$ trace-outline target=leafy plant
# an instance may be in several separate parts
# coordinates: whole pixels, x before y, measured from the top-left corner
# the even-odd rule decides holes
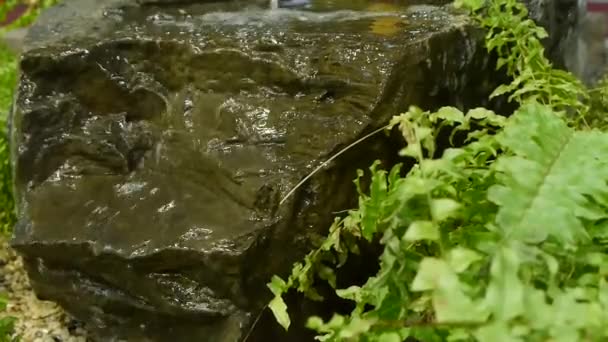
[[[582,82],[569,72],[553,68],[551,63],[544,54],[545,50],[540,41],[548,36],[544,28],[537,26],[534,21],[528,18],[528,11],[525,5],[516,0],[487,1],[483,0],[456,0],[454,3],[456,7],[468,10],[473,18],[487,31],[486,40],[486,47],[489,52],[494,52],[498,54],[497,69],[504,69],[508,75],[514,78],[510,84],[500,86],[492,93],[491,97],[510,93],[509,99],[520,103],[529,98],[533,98],[557,111],[568,110],[578,115],[578,119],[583,120],[589,111],[588,104],[589,96]]]
[[[487,31],[486,41],[488,50],[497,52],[500,67],[513,77],[513,82],[497,88],[493,95],[509,94],[521,107],[508,119],[480,107],[464,113],[455,108],[445,107],[432,114],[413,107],[406,113],[395,117],[391,126],[399,129],[408,143],[400,154],[416,159],[416,165],[402,178],[399,164],[388,173],[375,164],[370,168],[371,184],[366,193],[355,180],[359,193],[359,207],[334,223],[324,244],[295,266],[287,281],[275,276],[268,286],[275,296],[269,305],[279,323],[288,329],[290,322],[282,296],[292,288],[315,300],[323,300],[314,289],[314,282],[320,278],[336,288],[335,269],[346,263],[349,253],[358,253],[356,241],[380,241],[384,250],[379,260],[380,270],[363,285],[336,289],[337,295],[354,303],[356,308],[348,315],[336,314],[327,322],[317,317],[309,318],[308,327],[317,331],[319,341],[366,341],[398,342],[410,337],[423,341],[596,341],[608,339],[608,285],[607,280],[608,198],[608,133],[587,127],[583,130],[574,129],[564,113],[575,114],[577,124],[590,112],[588,92],[580,82],[567,72],[553,69],[546,58],[540,40],[547,34],[527,18],[526,8],[514,0],[498,0],[487,3],[479,0],[461,0],[455,4],[468,10]],[[465,145],[440,151],[436,145],[438,133],[447,127],[467,134]]]

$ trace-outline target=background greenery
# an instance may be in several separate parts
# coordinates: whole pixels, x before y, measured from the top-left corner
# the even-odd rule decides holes
[[[16,221],[15,208],[12,190],[10,158],[10,154],[8,142],[7,122],[18,74],[18,57],[4,45],[0,38],[0,238],[7,238],[10,234]],[[8,0],[0,5],[0,22],[4,22],[8,13],[18,4],[25,3],[29,6],[27,12],[11,24],[0,28],[0,36],[9,30],[28,26],[35,20],[41,10],[56,3],[56,0],[32,0],[26,1]],[[15,321],[14,317],[0,316],[0,342],[9,342],[19,340],[13,333]],[[7,303],[6,296],[0,295],[0,312],[5,310]]]
[[[15,86],[17,72],[16,70],[17,64],[16,57],[4,46],[0,44],[0,143],[0,234],[9,234],[15,222],[14,203],[12,193],[11,176],[7,131],[7,123],[8,113],[11,105],[13,90]]]
[[[16,83],[18,70],[17,65],[17,56],[4,45],[0,39],[0,234],[8,235],[11,232],[16,220],[14,204],[12,192],[11,175],[9,156],[7,124],[8,114],[11,106],[13,93]],[[26,27],[33,23],[42,10],[57,3],[59,0],[29,0],[25,1],[15,0],[6,0],[0,6],[0,22],[4,22],[7,16],[14,7],[20,4],[24,4],[28,5],[28,10],[20,17],[8,25],[0,28],[0,36],[9,30]]]
[[[17,74],[17,58],[6,46],[0,43],[0,233],[5,234],[9,234],[15,222],[14,205],[11,188],[10,175],[9,153],[7,137],[7,123],[8,113],[11,105],[13,92],[15,86]],[[3,18],[0,14],[0,22]]]

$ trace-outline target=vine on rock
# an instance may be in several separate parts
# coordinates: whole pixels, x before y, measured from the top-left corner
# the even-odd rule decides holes
[[[324,243],[295,266],[286,281],[276,275],[269,284],[274,297],[269,305],[278,322],[287,329],[291,323],[282,296],[293,288],[312,299],[323,300],[314,287],[316,279],[324,280],[334,287],[337,295],[354,303],[356,308],[348,315],[335,314],[328,322],[316,317],[309,318],[307,326],[317,332],[319,341],[401,342],[410,337],[425,342],[440,341],[601,341],[608,337],[608,217],[608,132],[589,127],[584,119],[591,110],[589,93],[579,80],[567,72],[554,69],[546,58],[540,41],[547,33],[527,17],[527,9],[515,0],[458,0],[454,5],[469,11],[476,22],[487,30],[486,47],[499,55],[498,66],[512,76],[514,82],[498,87],[492,95],[509,94],[521,107],[508,119],[481,107],[464,113],[450,106],[431,113],[412,106],[407,113],[393,118],[391,127],[397,127],[408,142],[400,154],[416,159],[416,165],[402,178],[399,165],[389,171],[381,170],[377,162],[370,167],[371,185],[365,192],[359,184],[363,171],[355,182],[359,192],[359,207],[334,222]],[[345,263],[350,253],[357,253],[357,240],[370,242],[379,240],[384,249],[379,259],[380,270],[361,285],[337,289],[335,270]],[[464,146],[448,148],[438,158],[437,136],[446,126],[468,136]]]

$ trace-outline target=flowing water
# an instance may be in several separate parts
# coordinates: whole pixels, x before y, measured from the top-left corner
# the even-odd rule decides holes
[[[421,1],[403,0],[330,0],[271,0],[271,8],[292,8],[311,11],[332,11],[345,10],[368,11],[393,11],[405,8],[422,2]],[[433,3],[438,5],[448,3],[445,1],[424,1],[425,4]]]

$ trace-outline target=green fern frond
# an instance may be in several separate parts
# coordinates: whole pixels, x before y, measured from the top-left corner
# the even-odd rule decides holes
[[[608,195],[608,162],[606,155],[608,148],[608,134],[598,131],[576,131],[569,127],[547,107],[534,102],[525,105],[511,118],[510,122],[497,138],[500,143],[509,149],[510,153],[500,157],[495,165],[501,184],[491,187],[489,191],[489,199],[500,207],[496,220],[497,227],[503,233],[505,238],[515,239],[532,243],[542,242],[551,236],[561,243],[571,246],[587,237],[582,221],[589,213],[598,211],[597,204],[602,202]]]

